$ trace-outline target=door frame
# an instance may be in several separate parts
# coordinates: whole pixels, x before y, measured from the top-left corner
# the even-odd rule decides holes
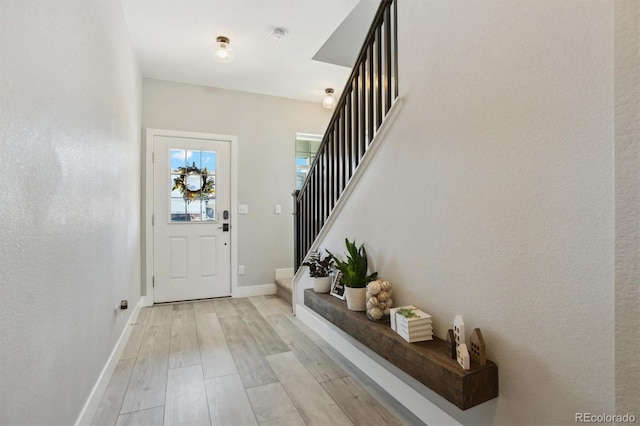
[[[153,141],[156,136],[220,140],[230,141],[231,146],[230,155],[231,201],[231,263],[230,267],[231,289],[232,296],[237,293],[238,281],[237,255],[238,229],[237,207],[238,185],[238,169],[237,165],[238,155],[238,137],[233,135],[227,135],[148,128],[145,133],[145,154],[142,166],[144,181],[143,185],[144,193],[142,210],[144,227],[144,254],[143,279],[146,291],[143,300],[143,306],[152,306],[154,302],[153,273],[154,267],[154,236],[152,220],[154,202],[153,193]]]

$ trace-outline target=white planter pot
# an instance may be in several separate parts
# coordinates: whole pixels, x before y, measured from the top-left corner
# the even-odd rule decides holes
[[[312,278],[313,286],[315,292],[320,293],[327,293],[330,291],[331,287],[331,277],[327,276],[329,277],[316,277]]]
[[[366,311],[366,287],[361,288],[357,288],[345,287],[345,293],[347,304],[348,310],[359,311]]]

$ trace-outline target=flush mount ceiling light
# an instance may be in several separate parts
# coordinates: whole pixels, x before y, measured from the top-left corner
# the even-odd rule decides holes
[[[274,28],[270,33],[271,37],[277,41],[280,42],[284,40],[286,38],[287,34],[286,30],[285,30],[281,28]]]
[[[232,61],[235,57],[234,51],[229,47],[230,42],[228,38],[224,36],[220,36],[216,38],[217,47],[213,49],[213,54],[214,58],[220,62],[226,63]]]
[[[335,98],[333,95],[334,91],[332,88],[328,88],[324,90],[326,94],[324,98],[322,103],[323,107],[327,108],[328,109],[334,109],[337,103]]]

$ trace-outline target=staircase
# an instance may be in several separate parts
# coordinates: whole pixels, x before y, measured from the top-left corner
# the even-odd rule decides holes
[[[350,76],[335,109],[321,144],[302,188],[294,192],[294,232],[295,270],[297,271],[335,208],[344,191],[370,147],[383,122],[398,96],[397,23],[397,0],[382,0]]]
[[[397,0],[382,0],[354,66],[332,116],[314,161],[310,168],[306,179],[301,189],[294,192],[294,270],[298,270],[325,225],[336,210],[338,203],[346,188],[373,145],[374,139],[381,130],[382,124],[398,97],[397,20]],[[292,302],[292,277],[276,277],[277,295],[287,301]]]
[[[276,295],[289,303],[292,303],[292,285],[293,277],[289,277],[287,278],[281,278],[275,280],[276,288]]]
[[[284,268],[282,269],[276,269],[274,275],[274,279],[276,287],[276,295],[281,298],[290,303],[292,302],[292,285],[294,274],[294,268]]]

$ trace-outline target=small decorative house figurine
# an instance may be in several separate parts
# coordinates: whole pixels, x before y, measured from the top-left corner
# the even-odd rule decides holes
[[[448,353],[451,358],[452,359],[456,359],[457,355],[455,339],[453,329],[449,329],[447,333],[446,341],[447,345]]]
[[[470,341],[470,354],[471,360],[475,363],[480,366],[486,366],[486,348],[484,340],[480,328],[475,328],[471,336]]]
[[[461,315],[457,315],[454,320],[454,334],[456,345],[458,345],[466,343],[465,328],[463,319]]]
[[[463,369],[468,370],[470,369],[470,359],[469,352],[465,343],[462,343],[458,345],[457,350],[457,360],[460,365]]]

